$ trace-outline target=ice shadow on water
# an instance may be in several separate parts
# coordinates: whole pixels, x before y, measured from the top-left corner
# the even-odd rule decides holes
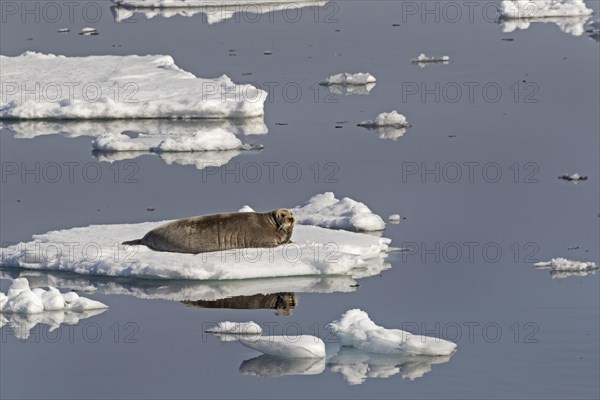
[[[177,16],[186,17],[192,17],[198,14],[202,14],[203,22],[212,25],[232,19],[237,14],[242,16],[236,17],[236,22],[245,21],[253,23],[261,21],[261,14],[268,14],[268,18],[273,18],[272,13],[280,11],[286,12],[300,9],[304,7],[324,7],[329,0],[296,0],[290,3],[283,0],[237,0],[233,1],[211,0],[188,0],[187,4],[180,2],[182,6],[168,7],[153,7],[145,6],[138,0],[112,0],[115,4],[110,8],[116,22],[129,22],[135,20],[137,15],[142,15],[148,20],[156,17],[169,18]],[[292,15],[288,19],[297,17]]]
[[[178,301],[189,306],[201,308],[247,309],[273,309],[276,315],[289,315],[298,304],[298,293],[323,293],[352,292],[357,290],[357,280],[351,276],[303,276],[293,277],[211,281],[142,279],[136,278],[91,276],[62,271],[44,271],[16,268],[0,267],[0,279],[27,277],[31,288],[52,286],[64,290],[72,290],[85,293],[96,293],[106,295],[129,295],[142,299]],[[379,272],[374,271],[359,277],[371,276]]]
[[[303,358],[286,359],[273,357],[268,355],[263,355],[243,361],[239,368],[239,373],[247,375],[251,375],[268,378],[290,375],[318,375],[325,371],[326,365],[325,359]]]
[[[447,363],[453,355],[445,356],[420,356],[407,354],[405,355],[393,355],[369,353],[352,347],[341,347],[340,351],[328,361],[327,366],[333,372],[342,374],[347,383],[351,385],[359,385],[372,378],[388,378],[400,374],[402,378],[412,380],[423,377],[427,373],[431,371],[433,365]]]

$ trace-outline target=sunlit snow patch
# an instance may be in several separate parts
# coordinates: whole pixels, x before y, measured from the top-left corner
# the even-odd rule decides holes
[[[27,52],[15,57],[0,56],[0,77],[3,82],[3,95],[0,105],[0,119],[111,119],[134,118],[222,118],[253,117],[263,115],[267,93],[250,85],[236,85],[225,75],[215,79],[203,79],[179,68],[171,56],[157,55],[101,56],[69,57],[31,52]],[[23,88],[34,86],[35,96],[24,95]],[[61,82],[79,83],[67,86]]]
[[[371,320],[366,312],[358,309],[353,309],[344,313],[340,319],[328,324],[327,328],[338,337],[342,346],[351,346],[369,352],[387,354],[408,354],[433,356],[442,355],[451,355],[456,349],[455,343],[439,338],[416,335],[397,329],[387,329],[377,325]]]

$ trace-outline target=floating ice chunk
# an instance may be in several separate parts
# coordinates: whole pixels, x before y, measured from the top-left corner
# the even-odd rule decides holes
[[[500,7],[500,12],[502,17],[508,19],[521,19],[555,17],[589,16],[593,14],[593,10],[587,7],[584,0],[503,0]]]
[[[428,64],[433,63],[437,63],[448,64],[450,60],[450,57],[446,55],[437,57],[436,56],[430,57],[426,56],[423,52],[417,57],[411,60],[411,62],[417,64],[422,68],[423,68]]]
[[[251,375],[263,377],[276,377],[290,375],[319,375],[325,370],[326,362],[324,358],[280,358],[262,354],[263,355],[244,361],[239,368],[240,373],[247,375]]]
[[[337,199],[333,192],[327,192],[322,194],[318,194],[310,198],[304,205],[291,209],[294,216],[300,224],[319,226],[334,229],[342,229],[354,231],[380,231],[385,229],[385,223],[381,217],[375,214],[364,204],[346,197],[341,200]]]
[[[389,222],[393,224],[399,224],[401,220],[401,216],[398,214],[393,214],[388,217]]]
[[[364,85],[371,84],[376,82],[376,78],[372,75],[368,73],[340,73],[338,74],[332,75],[321,85]]]
[[[566,174],[560,176],[559,179],[564,180],[577,182],[580,181],[584,181],[588,179],[588,178],[589,177],[580,175],[577,173],[575,173],[570,175]]]
[[[539,262],[534,264],[535,267],[540,268],[550,268],[554,271],[563,272],[586,271],[595,270],[599,268],[595,263],[590,261],[588,262],[575,261],[563,258],[554,258],[547,262]]]
[[[149,19],[159,16],[166,18],[177,16],[191,17],[199,13],[204,13],[206,22],[210,25],[231,19],[237,12],[257,13],[255,14],[271,13],[282,10],[286,12],[304,7],[316,7],[325,5],[329,0],[297,0],[293,1],[279,0],[113,0],[116,6],[113,12],[117,21],[121,22],[133,17],[137,13],[143,13]]]
[[[285,358],[326,358],[325,346],[324,342],[319,338],[311,335],[287,336],[278,336],[274,335],[270,336],[253,337],[248,339],[241,339],[240,342],[244,345],[250,348],[274,357]]]
[[[132,138],[126,135],[105,135],[93,140],[92,145],[95,150],[105,152],[118,152],[123,151],[128,152],[143,151],[147,152],[149,151],[158,153],[167,152],[186,152],[209,151],[240,150],[244,150],[259,149],[260,147],[242,143],[234,134],[218,128],[208,131],[201,131],[191,135],[169,137],[151,136],[141,135],[135,138]]]
[[[50,286],[47,292],[40,288],[30,289],[28,280],[25,278],[16,278],[12,283],[8,290],[8,294],[0,296],[0,312],[5,313],[30,314],[41,313],[45,311],[56,311],[60,310],[83,311],[108,308],[106,305],[100,302],[81,297],[73,292],[62,294],[55,288]]]
[[[15,57],[0,56],[0,77],[2,81],[13,82],[16,88],[25,87],[26,82],[36,82],[42,87],[55,87],[57,82],[93,82],[95,90],[93,101],[89,101],[91,94],[82,89],[63,90],[52,92],[52,98],[45,96],[44,101],[37,101],[36,96],[25,96],[18,90],[5,93],[0,103],[0,119],[112,119],[135,118],[220,118],[253,117],[263,115],[266,92],[249,85],[236,85],[225,75],[216,79],[203,79],[181,69],[175,63],[172,57],[160,55],[138,56],[103,56],[69,57],[27,52]]]
[[[439,355],[451,355],[456,349],[455,343],[439,338],[416,335],[397,329],[386,329],[375,324],[364,311],[357,309],[352,309],[343,314],[341,318],[331,323],[327,326],[340,340],[341,346],[350,346],[373,353],[392,354],[409,354],[434,356]]]
[[[254,211],[250,206],[246,205],[245,205],[240,209],[239,208],[238,212],[254,212]]]
[[[61,28],[56,32],[62,33],[66,33],[70,32],[70,29],[68,28]]]
[[[413,380],[421,377],[431,370],[432,365],[445,363],[450,360],[451,355],[443,356],[418,356],[407,354],[380,354],[372,353],[350,347],[342,347],[339,352],[328,361],[327,365],[333,372],[342,374],[349,385],[356,385],[364,383],[367,379],[376,378],[388,378],[393,376],[399,374],[406,379]]]
[[[89,27],[85,27],[87,28],[83,28],[79,33],[81,35],[89,36],[90,35],[98,35],[97,29]]]
[[[212,333],[224,333],[242,335],[258,335],[262,334],[262,329],[259,325],[252,321],[248,322],[233,322],[225,321],[221,322],[216,326],[207,330],[207,332]]]
[[[410,125],[407,121],[406,117],[394,110],[388,113],[382,113],[377,116],[375,120],[370,120],[364,121],[358,124],[358,126],[368,128],[391,127],[401,128],[406,127],[410,127]]]
[[[352,276],[363,271],[370,273],[385,264],[384,260],[391,240],[358,233],[325,229],[320,227],[299,225],[294,230],[292,238],[294,243],[268,249],[246,249],[222,251],[196,255],[153,251],[145,246],[120,246],[121,242],[141,236],[167,221],[134,224],[100,225],[56,231],[34,236],[32,241],[0,249],[2,253],[2,263],[7,266],[35,269],[69,271],[79,274],[164,279],[225,280],[275,277],[342,275]],[[89,257],[83,247],[69,245],[69,243],[87,244],[92,242],[97,252],[96,257]]]

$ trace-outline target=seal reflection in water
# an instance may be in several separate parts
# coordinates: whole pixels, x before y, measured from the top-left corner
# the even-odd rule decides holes
[[[244,212],[216,214],[212,215],[187,218],[167,223],[156,228],[149,232],[141,239],[123,242],[123,245],[144,245],[156,251],[197,254],[201,253],[234,249],[275,247],[283,244],[290,243],[295,219],[290,211],[286,209],[279,209],[266,213]]]
[[[265,294],[259,294],[248,296],[238,296],[215,300],[202,300],[192,301],[188,300],[180,302],[188,306],[202,308],[248,309],[272,309],[277,310],[275,315],[284,316],[290,316],[297,303],[297,297],[294,293],[288,292]]]

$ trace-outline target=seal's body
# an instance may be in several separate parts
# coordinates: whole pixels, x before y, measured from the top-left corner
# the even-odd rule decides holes
[[[234,213],[226,213],[193,217],[170,222],[160,226],[147,233],[142,239],[124,242],[123,245],[145,245],[150,248],[157,251],[198,254],[199,253],[246,248],[258,248],[273,247],[291,242],[290,241],[295,220],[290,211],[285,209],[280,209],[267,213],[242,212]]]

